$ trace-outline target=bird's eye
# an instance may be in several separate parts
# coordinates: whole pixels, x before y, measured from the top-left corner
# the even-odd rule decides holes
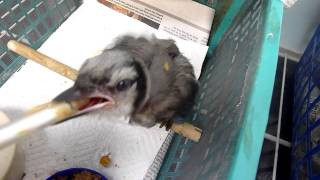
[[[119,81],[117,85],[116,84],[116,89],[119,91],[123,91],[127,89],[132,85],[132,81],[128,79],[124,80]]]

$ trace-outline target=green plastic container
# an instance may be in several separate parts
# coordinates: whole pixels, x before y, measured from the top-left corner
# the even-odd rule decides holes
[[[178,179],[185,180],[212,179],[223,179],[242,180],[255,179],[260,154],[268,117],[277,61],[283,11],[283,3],[279,0],[197,0],[201,2],[215,8],[216,14],[209,44],[210,46],[200,79],[200,90],[197,97],[197,102],[189,119],[192,123],[203,129],[203,135],[198,145],[179,136],[174,136],[157,179],[164,180]],[[27,39],[29,44],[34,48],[38,48],[60,25],[81,4],[81,0],[26,0],[22,1],[12,0],[0,1],[0,86],[5,83],[7,79],[23,65],[25,60],[7,50],[6,44],[9,39]]]

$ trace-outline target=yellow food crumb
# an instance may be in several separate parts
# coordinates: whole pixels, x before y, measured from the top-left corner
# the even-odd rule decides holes
[[[163,66],[164,70],[168,72],[170,69],[169,63],[167,62],[165,62]]]
[[[105,167],[108,167],[111,162],[111,158],[110,160],[109,155],[105,155],[101,157],[100,160],[100,164]]]

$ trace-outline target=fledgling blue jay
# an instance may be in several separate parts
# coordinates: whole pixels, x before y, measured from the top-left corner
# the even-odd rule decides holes
[[[168,128],[171,126],[173,117],[183,115],[190,110],[193,104],[198,85],[195,77],[193,68],[186,57],[181,54],[174,41],[170,40],[163,40],[153,37],[150,39],[142,37],[137,38],[130,36],[125,36],[118,39],[112,48],[105,49],[99,54],[91,58],[87,59],[80,69],[79,74],[73,86],[55,98],[55,101],[73,100],[83,98],[100,98],[113,103],[112,107],[100,108],[113,114],[129,116],[131,124],[132,123],[147,127],[151,127],[158,123],[160,123]]]

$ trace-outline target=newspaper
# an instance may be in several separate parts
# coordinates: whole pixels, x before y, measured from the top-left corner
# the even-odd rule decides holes
[[[182,39],[192,41],[203,45],[207,44],[214,16],[215,10],[211,8],[196,2],[189,0],[121,0],[97,0],[101,3],[112,9],[144,23],[156,29],[165,31],[166,32]]]

